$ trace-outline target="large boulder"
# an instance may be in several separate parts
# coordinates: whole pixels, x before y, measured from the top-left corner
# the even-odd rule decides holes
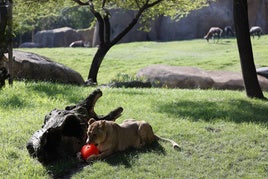
[[[205,72],[213,79],[213,84],[211,87],[211,88],[218,89],[222,89],[239,90],[243,90],[244,88],[244,84],[242,76],[242,74],[238,72],[224,71],[207,71],[209,72]]]
[[[40,44],[43,47],[67,47],[73,42],[79,40],[81,40],[81,36],[73,29],[68,27],[63,27],[61,28],[49,30],[44,30],[37,32],[34,36],[34,43]]]
[[[81,75],[77,72],[65,66],[58,63],[54,62],[47,58],[33,53],[14,50],[16,51],[13,52],[15,59],[13,62],[13,70],[14,78],[17,79],[22,79],[40,81],[44,81],[57,82],[61,83],[70,84],[83,85],[84,81]],[[7,65],[6,68],[8,68]]]
[[[196,88],[207,89],[212,87],[213,81],[208,75],[208,74],[197,68],[193,67],[168,66],[166,65],[152,65],[142,69],[137,73],[137,77],[141,78],[145,78],[149,80],[150,82],[155,84],[160,87],[177,88]]]
[[[212,88],[219,89],[242,90],[244,89],[244,81],[241,72],[220,71],[207,71],[208,75],[212,78],[214,82]],[[258,80],[260,85],[263,90],[268,91],[268,79],[260,75],[257,75]]]
[[[19,47],[20,48],[41,48],[42,46],[40,44],[32,42],[24,42],[26,43],[22,43]]]
[[[69,47],[70,44],[76,41],[81,41],[83,42],[85,46],[90,47],[92,46],[92,44],[94,33],[94,28],[82,29],[78,29],[76,30],[69,27],[61,27],[63,28],[59,28],[50,30],[46,30],[38,31],[34,36],[34,42],[27,42],[23,43],[20,47],[24,48],[39,47]]]
[[[215,89],[244,90],[244,84],[241,72],[216,71],[205,71],[195,67],[182,67],[178,66],[156,65],[152,65],[142,69],[137,72],[137,77],[146,79],[150,82],[156,86],[160,87],[175,88],[187,88],[191,89],[194,88],[207,89],[211,88]],[[261,87],[263,90],[268,91],[268,79],[262,76],[258,75],[258,79]]]
[[[79,29],[75,31],[79,34],[81,40],[84,42],[85,46],[92,47],[93,40],[95,28],[93,27],[94,28],[83,29]]]

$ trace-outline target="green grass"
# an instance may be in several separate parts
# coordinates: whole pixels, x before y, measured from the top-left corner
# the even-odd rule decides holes
[[[163,64],[177,66],[194,66],[206,70],[217,70],[240,71],[240,62],[236,43],[236,39],[223,39],[218,43],[208,43],[203,39],[198,40],[163,42],[162,43],[156,42],[139,42],[124,44],[120,44],[113,47],[108,53],[102,63],[98,76],[98,80],[99,84],[108,83],[120,73],[126,73],[133,76],[142,68],[152,64]],[[80,48],[71,49],[69,48],[47,48],[43,49],[24,49],[22,50],[34,52],[49,57],[53,60],[66,65],[81,73],[85,80],[88,74],[89,68],[94,55],[96,51],[96,48],[88,48],[90,49]],[[252,44],[254,52],[255,62],[256,66],[268,66],[268,54],[266,48],[268,45],[268,35],[266,36],[262,36],[261,39],[253,39]]]
[[[69,85],[15,81],[13,87],[7,86],[0,91],[0,178],[49,178],[53,177],[90,178],[268,178],[268,102],[260,100],[247,98],[244,91],[217,90],[157,89],[126,89],[102,88],[103,95],[97,103],[95,109],[98,114],[105,114],[121,105],[124,109],[123,115],[116,121],[121,122],[128,117],[148,121],[153,127],[155,133],[161,136],[173,139],[181,145],[183,151],[174,151],[169,143],[161,142],[140,150],[130,150],[117,154],[106,160],[95,162],[89,165],[82,165],[74,160],[67,160],[45,166],[29,156],[26,147],[26,143],[35,131],[41,128],[45,115],[55,108],[62,109],[68,105],[77,103],[84,98],[96,88],[90,87],[81,87]],[[159,64],[197,66],[204,69],[215,69],[239,71],[240,67],[236,49],[235,40],[224,40],[218,44],[208,44],[200,40],[161,43],[151,42],[123,44],[118,45],[109,52],[107,57],[103,62],[99,79],[103,84],[114,78],[108,75],[115,76],[119,73],[135,74],[137,70],[150,64]],[[89,62],[96,49],[80,49],[53,48],[49,49],[26,49],[52,58],[56,61],[67,65],[82,73],[86,78]],[[266,65],[267,45],[267,35],[253,42],[255,61],[261,65]],[[268,96],[268,92],[264,92],[264,96]]]

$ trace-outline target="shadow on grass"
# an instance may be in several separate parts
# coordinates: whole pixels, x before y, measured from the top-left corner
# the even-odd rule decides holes
[[[0,104],[3,106],[5,106],[5,108],[24,108],[29,106],[32,104],[30,104],[26,101],[22,99],[18,96],[12,95],[9,96],[0,100]]]
[[[186,118],[193,121],[197,121],[201,120],[209,122],[212,122],[216,120],[221,120],[235,122],[235,123],[252,122],[254,123],[268,125],[268,119],[267,121],[268,111],[268,105],[252,103],[248,101],[244,100],[232,100],[230,101],[217,102],[203,101],[181,101],[159,105],[158,106],[158,111],[162,113],[166,113],[171,116],[176,117],[181,117]]]
[[[166,155],[165,149],[157,142],[154,142],[154,143],[148,146],[144,147],[140,149],[136,149],[132,148],[120,153],[119,152],[114,154],[103,160],[104,161],[113,166],[119,165],[123,165],[127,168],[131,168],[132,167],[132,163],[134,163],[136,158],[138,158],[141,153],[153,152],[158,154],[159,155]],[[84,162],[80,162],[76,159],[65,159],[67,160],[63,160],[52,163],[44,166],[46,169],[49,175],[53,178],[62,178],[67,179],[71,178],[74,174],[79,172],[83,170],[83,168],[89,165],[91,165]]]
[[[115,166],[116,165],[124,165],[126,169],[127,168],[131,168],[131,164],[135,158],[138,158],[140,153],[147,153],[151,152],[156,153],[159,155],[164,155],[166,154],[165,149],[157,142],[155,142],[151,145],[147,146],[140,149],[136,149],[132,148],[127,150],[124,152],[116,153],[104,160],[111,165]]]
[[[72,85],[48,83],[38,83],[30,86],[29,88],[33,91],[42,94],[44,94],[49,97],[58,96],[58,95],[63,96],[70,102],[76,102],[80,100],[81,100],[81,95],[76,95],[78,87],[79,86]]]
[[[50,177],[55,179],[58,178],[67,178],[65,179],[71,178],[72,174],[73,174],[82,170],[86,165],[79,162],[77,159],[73,158],[74,159],[67,159],[56,161],[52,163],[48,164],[44,164],[45,169],[46,167],[47,172],[50,176]]]

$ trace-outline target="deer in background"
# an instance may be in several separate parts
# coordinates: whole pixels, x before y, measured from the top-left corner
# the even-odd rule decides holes
[[[250,34],[254,39],[254,35],[257,35],[259,40],[260,37],[262,33],[263,34],[262,28],[258,26],[252,26],[250,29]]]
[[[231,26],[226,26],[224,29],[225,37],[232,37],[230,36],[234,37],[235,35],[234,31],[233,31]]]
[[[221,28],[217,27],[211,27],[208,32],[204,37],[204,39],[206,39],[208,43],[209,41],[209,39],[211,38],[215,39],[213,38],[218,37],[218,41],[220,39],[223,31]]]

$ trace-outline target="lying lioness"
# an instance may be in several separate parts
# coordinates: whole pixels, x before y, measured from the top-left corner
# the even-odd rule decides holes
[[[100,153],[101,154],[90,156],[87,160],[88,162],[97,159],[101,159],[119,151],[123,151],[130,147],[139,148],[158,140],[161,140],[171,142],[174,148],[179,148],[178,144],[172,140],[156,136],[153,132],[152,128],[150,124],[144,121],[138,121],[131,119],[125,120],[122,124],[118,124],[112,121],[108,121],[104,120],[96,121],[93,119],[89,119],[89,125],[87,133],[87,139],[86,143],[92,143],[96,145]]]

